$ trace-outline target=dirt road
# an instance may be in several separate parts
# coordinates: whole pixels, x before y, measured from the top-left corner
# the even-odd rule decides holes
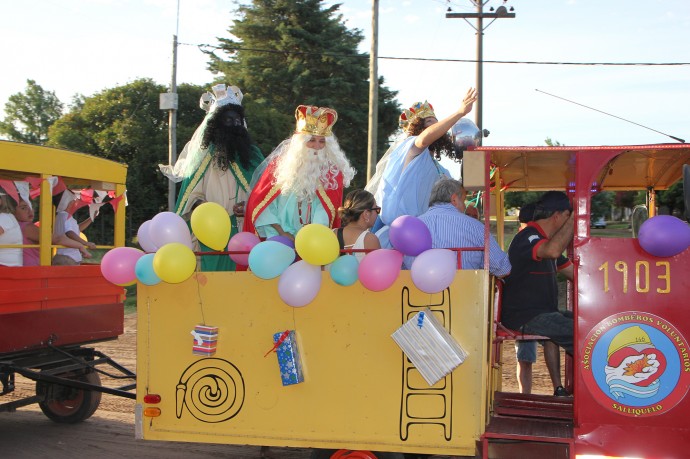
[[[134,400],[104,394],[99,408],[93,416],[85,422],[74,425],[59,425],[47,419],[36,405],[20,408],[16,413],[0,413],[0,457],[10,459],[69,459],[85,457],[103,459],[128,458],[162,458],[171,459],[195,457],[219,457],[235,459],[261,458],[308,459],[310,454],[309,449],[283,448],[271,448],[266,451],[254,446],[240,446],[142,441],[134,439]],[[136,314],[125,317],[125,333],[117,340],[95,346],[126,368],[135,369],[136,347]],[[504,357],[503,391],[516,391],[514,353],[511,345],[505,345]],[[548,374],[543,364],[543,358],[540,354],[534,370],[534,393],[549,394],[551,390]],[[34,395],[34,383],[17,375],[17,390],[11,395],[3,396],[2,403],[17,398]]]

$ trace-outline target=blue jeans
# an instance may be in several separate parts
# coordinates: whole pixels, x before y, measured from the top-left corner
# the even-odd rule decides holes
[[[535,334],[549,337],[553,341],[559,346],[563,348],[568,354],[573,355],[573,347],[574,321],[572,311],[557,311],[559,312],[544,313],[538,315],[525,324],[522,328],[523,332],[527,334]]]
[[[537,359],[537,341],[515,341],[515,345],[516,357],[518,361],[523,362],[536,363]]]

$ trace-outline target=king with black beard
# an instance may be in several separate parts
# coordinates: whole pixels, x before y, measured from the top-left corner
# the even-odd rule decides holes
[[[438,120],[431,105],[427,102],[417,102],[400,115],[399,123],[406,136],[394,145],[379,162],[375,179],[365,187],[374,194],[376,201],[381,204],[380,224],[374,227],[383,248],[391,247],[388,236],[388,228],[394,220],[403,215],[419,216],[427,210],[432,187],[439,178],[445,176],[450,177],[450,173],[438,162],[443,155],[457,161],[458,157],[448,132],[455,123],[470,112],[477,97],[477,91],[470,87],[456,112],[445,118]]]
[[[264,159],[259,149],[252,142],[246,126],[241,91],[236,86],[227,87],[222,84],[213,87],[214,94],[206,93],[202,96],[201,105],[208,113],[190,141],[186,145],[174,167],[160,165],[161,170],[169,179],[181,183],[175,210],[177,214],[188,220],[196,207],[205,202],[214,202],[221,205],[228,212],[232,224],[231,237],[242,227],[243,207],[250,190],[249,184],[254,171]],[[204,256],[200,259],[203,271],[235,270],[234,262],[226,255]],[[207,249],[202,243],[198,242],[200,250]]]

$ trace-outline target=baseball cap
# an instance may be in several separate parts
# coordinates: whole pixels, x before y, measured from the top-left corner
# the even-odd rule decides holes
[[[530,203],[523,205],[520,209],[518,219],[520,223],[528,223],[533,220],[534,212],[536,207],[536,203],[532,202],[534,203]]]
[[[565,193],[558,191],[548,191],[542,196],[537,204],[539,208],[545,211],[563,211],[568,210],[572,212],[573,209],[570,201],[568,197]]]

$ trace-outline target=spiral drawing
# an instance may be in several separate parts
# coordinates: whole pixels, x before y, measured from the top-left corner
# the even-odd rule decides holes
[[[226,421],[236,416],[242,407],[245,395],[245,390],[243,378],[239,370],[230,362],[216,358],[206,358],[195,362],[184,371],[177,385],[176,394],[176,409],[177,419],[181,418],[184,406],[198,420],[208,423],[216,423]]]

